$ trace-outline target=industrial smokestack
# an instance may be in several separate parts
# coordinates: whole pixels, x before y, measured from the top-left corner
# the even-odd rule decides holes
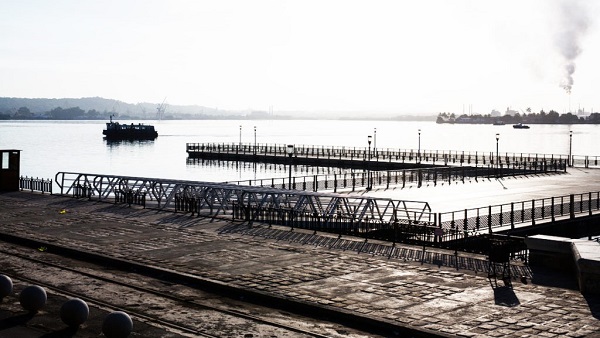
[[[573,76],[576,68],[575,61],[582,51],[581,40],[588,28],[590,19],[583,5],[582,1],[576,0],[563,0],[558,3],[560,16],[559,29],[555,42],[563,59],[563,74],[560,85],[563,88],[570,94],[574,83]]]

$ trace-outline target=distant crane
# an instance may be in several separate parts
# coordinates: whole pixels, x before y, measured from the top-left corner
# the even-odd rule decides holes
[[[162,120],[164,113],[166,109],[166,97],[165,97],[162,103],[156,108],[157,110],[157,120]]]

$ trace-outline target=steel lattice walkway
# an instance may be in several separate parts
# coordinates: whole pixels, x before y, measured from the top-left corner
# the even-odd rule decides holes
[[[346,194],[322,193],[261,187],[244,186],[222,183],[192,181],[66,172],[58,172],[55,178],[61,194],[101,201],[110,201],[141,205],[162,210],[181,211],[189,211],[207,216],[232,215],[234,206],[242,206],[250,210],[292,210],[296,213],[309,214],[325,218],[342,215],[357,222],[367,219],[385,223],[419,223],[425,225],[433,225],[435,219],[427,202],[398,200]],[[252,221],[256,219],[257,214],[252,214],[248,220]]]

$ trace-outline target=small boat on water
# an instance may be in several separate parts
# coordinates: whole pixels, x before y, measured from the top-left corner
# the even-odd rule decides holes
[[[111,115],[109,123],[106,123],[106,129],[102,131],[107,140],[153,140],[159,136],[153,125],[135,124],[122,124],[118,122],[114,122]]]
[[[505,122],[504,122],[500,120],[497,120],[493,122],[493,125],[505,125]]]
[[[523,125],[522,123],[517,123],[519,124],[515,124],[514,123],[513,128],[518,129],[527,129],[531,128],[527,125]]]

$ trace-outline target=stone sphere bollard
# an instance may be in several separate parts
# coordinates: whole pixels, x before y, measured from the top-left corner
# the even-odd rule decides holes
[[[60,316],[62,321],[70,327],[76,327],[84,323],[87,319],[89,315],[89,308],[85,301],[77,298],[74,298],[67,301],[61,306],[60,311]]]
[[[42,287],[35,285],[29,286],[22,290],[19,297],[20,303],[23,308],[31,313],[35,313],[45,305],[47,300],[47,296],[46,292]]]
[[[0,275],[0,300],[9,295],[13,292],[13,285],[12,281],[8,276],[4,275]]]
[[[108,338],[127,338],[133,329],[133,323],[130,317],[127,313],[120,311],[109,313],[104,320],[102,327],[102,333]]]

